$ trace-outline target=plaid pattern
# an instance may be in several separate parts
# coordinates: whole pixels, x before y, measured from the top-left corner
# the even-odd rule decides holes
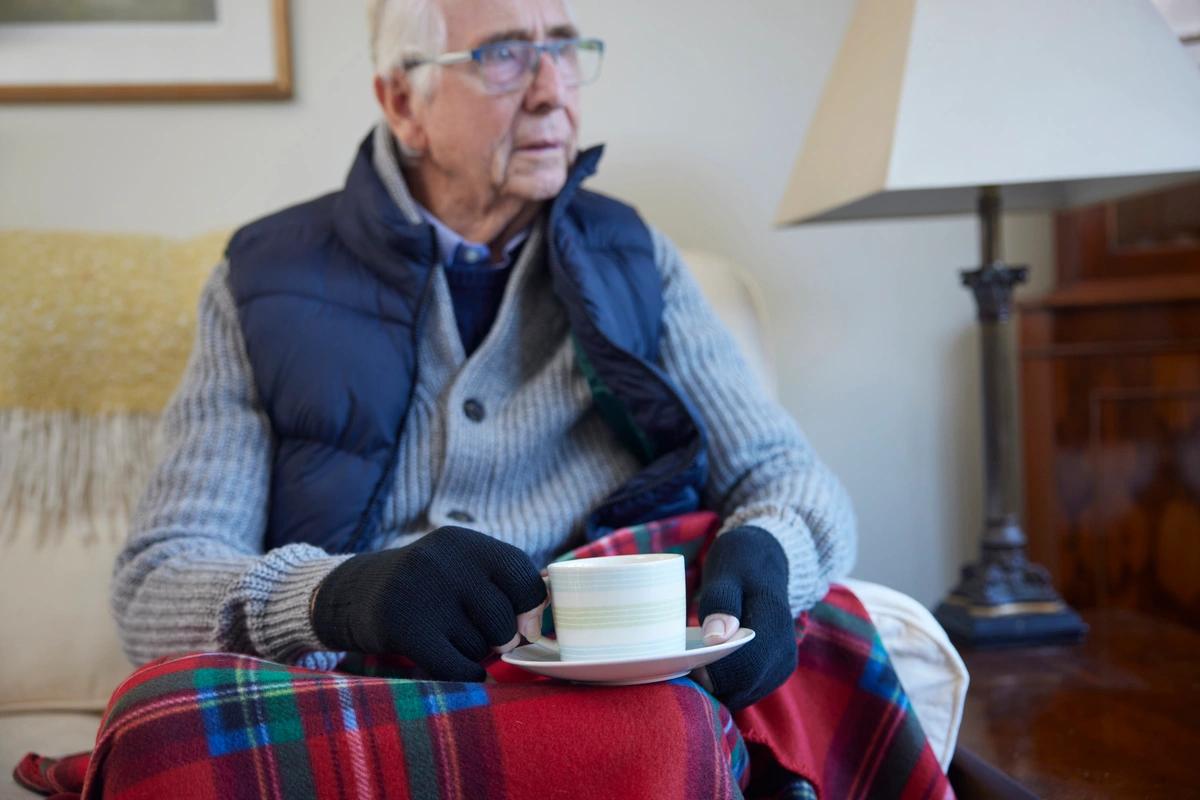
[[[102,721],[94,752],[53,759],[27,754],[13,775],[34,791],[86,798],[375,798],[577,797],[734,798],[944,798],[953,797],[863,608],[849,592],[837,586],[824,601],[797,621],[799,668],[781,689],[732,718],[727,710],[689,679],[629,687],[580,687],[538,678],[497,660],[488,666],[492,681],[481,685],[423,681],[403,659],[358,658],[344,664],[362,674],[319,673],[234,654],[196,654],[156,661],[137,670],[115,693]],[[571,553],[568,558],[655,551],[682,552],[689,560],[693,590],[703,552],[719,524],[712,513],[696,513],[620,531]]]

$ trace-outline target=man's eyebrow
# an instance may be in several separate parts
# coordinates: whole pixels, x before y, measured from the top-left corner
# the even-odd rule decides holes
[[[527,29],[511,29],[492,34],[477,43],[475,47],[482,46],[502,41],[532,41],[533,37]],[[574,25],[568,24],[562,24],[549,29],[546,34],[548,39],[564,39],[577,38],[579,34]]]
[[[547,31],[547,39],[570,39],[579,37],[579,33],[575,26],[570,24],[564,24],[552,28]]]

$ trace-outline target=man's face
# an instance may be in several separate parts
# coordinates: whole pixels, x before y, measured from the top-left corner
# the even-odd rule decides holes
[[[538,201],[551,198],[560,191],[577,150],[578,87],[566,88],[552,59],[543,54],[538,72],[528,88],[503,94],[488,94],[473,64],[442,67],[439,81],[430,100],[414,105],[414,116],[426,135],[426,159],[470,197]],[[448,52],[469,50],[492,41],[519,39],[541,41],[550,38],[570,38],[577,34],[562,0],[443,0]]]

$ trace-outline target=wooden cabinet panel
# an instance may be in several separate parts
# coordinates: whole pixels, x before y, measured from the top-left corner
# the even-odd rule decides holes
[[[1094,427],[1090,445],[1096,469],[1096,514],[1103,548],[1103,561],[1098,583],[1099,605],[1151,611],[1181,620],[1200,619],[1200,469],[1200,386],[1190,391],[1174,393],[1166,389],[1099,391],[1094,398]]]
[[[1185,233],[1194,220],[1172,203],[1145,202],[1131,206],[1141,215],[1123,228],[1126,241],[1145,241],[1136,231],[1157,231],[1172,236],[1172,247],[1141,248],[1132,262],[1126,245],[1116,245],[1121,216],[1113,205],[1059,215],[1058,250],[1077,260],[1060,263],[1060,287],[1046,297],[1021,304],[1019,322],[1026,528],[1032,558],[1049,568],[1066,600],[1078,608],[1129,608],[1200,627],[1200,238],[1192,244]],[[1167,222],[1155,224],[1152,212],[1154,208],[1174,209]]]
[[[1191,183],[1176,188],[1058,214],[1056,220],[1057,275],[1060,287],[1083,281],[1197,273],[1197,251],[1200,246],[1200,183]]]
[[[1026,517],[1032,557],[1049,568],[1068,601],[1079,607],[1119,607],[1157,613],[1170,618],[1200,623],[1200,348],[1174,353],[1165,342],[1158,352],[1117,352],[1098,344],[1085,354],[1075,348],[1037,347],[1023,350],[1026,475]],[[1027,312],[1023,318],[1022,342],[1033,341],[1042,312]],[[1200,317],[1200,303],[1191,312]]]

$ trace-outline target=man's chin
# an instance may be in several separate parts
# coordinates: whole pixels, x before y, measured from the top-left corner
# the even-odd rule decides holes
[[[530,201],[542,201],[551,199],[558,195],[565,183],[566,177],[565,168],[551,172],[547,171],[519,174],[509,180],[506,194]]]

